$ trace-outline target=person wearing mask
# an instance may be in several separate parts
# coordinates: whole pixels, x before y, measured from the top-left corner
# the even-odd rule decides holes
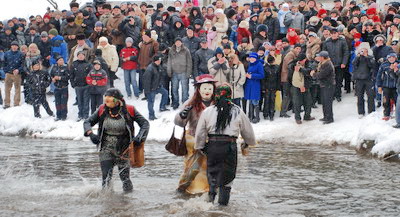
[[[322,51],[316,55],[316,59],[319,63],[316,72],[315,70],[311,71],[310,75],[316,78],[320,85],[321,91],[321,98],[324,118],[320,119],[324,124],[329,124],[334,122],[332,106],[333,101],[335,92],[335,68],[332,62],[329,57],[329,53],[326,51]]]

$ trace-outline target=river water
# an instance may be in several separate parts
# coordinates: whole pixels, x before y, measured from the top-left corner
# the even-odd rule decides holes
[[[238,175],[234,183],[229,207],[221,207],[205,202],[205,196],[191,197],[183,196],[175,192],[182,167],[182,159],[166,152],[162,144],[146,144],[146,164],[143,168],[130,170],[135,191],[126,195],[122,191],[122,185],[118,177],[116,167],[114,171],[113,191],[101,191],[100,169],[96,149],[89,141],[71,141],[28,139],[12,137],[0,137],[0,216],[207,216],[211,217],[222,216],[399,216],[400,206],[398,189],[400,182],[398,163],[383,162],[359,155],[345,147],[283,145],[272,145],[264,144],[252,149],[248,157],[239,156]]]

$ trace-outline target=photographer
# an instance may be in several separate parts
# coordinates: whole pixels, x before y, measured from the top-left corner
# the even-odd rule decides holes
[[[289,71],[288,76],[288,80],[292,86],[291,87],[291,92],[293,105],[293,109],[295,114],[295,119],[297,124],[302,124],[301,117],[301,106],[303,106],[305,112],[303,121],[310,121],[316,119],[311,116],[312,97],[311,94],[310,89],[312,82],[312,78],[310,75],[311,68],[308,66],[308,62],[305,54],[300,54],[297,58],[289,64],[288,69]]]
[[[141,33],[140,35],[141,29],[141,21],[139,17],[135,16],[128,16],[119,24],[118,28],[126,37],[127,38],[129,37],[133,39],[133,45],[136,49],[137,48],[141,38]]]
[[[365,114],[364,97],[364,93],[366,93],[368,98],[368,113],[375,111],[374,92],[374,83],[375,61],[372,55],[368,55],[373,53],[369,48],[368,43],[367,46],[363,46],[364,42],[358,50],[358,53],[353,62],[353,67],[354,67],[352,80],[354,80],[355,84],[355,89],[358,100],[357,105],[358,109],[358,113],[361,119]]]

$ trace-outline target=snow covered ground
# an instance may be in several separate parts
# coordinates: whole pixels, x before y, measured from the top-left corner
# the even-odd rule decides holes
[[[259,143],[291,143],[300,145],[315,144],[333,145],[338,144],[350,145],[359,148],[367,141],[376,143],[370,152],[378,157],[382,157],[391,152],[400,152],[400,135],[399,131],[391,127],[395,124],[394,118],[386,122],[381,120],[383,113],[381,108],[376,112],[369,115],[361,119],[358,118],[356,106],[356,99],[353,93],[344,95],[341,103],[334,102],[334,113],[335,123],[328,125],[324,125],[317,119],[322,118],[322,105],[312,111],[312,116],[316,117],[316,120],[309,122],[305,122],[301,125],[297,125],[294,120],[293,114],[291,118],[279,118],[277,113],[275,121],[263,120],[253,126]],[[41,108],[42,119],[34,118],[32,106],[25,104],[18,107],[12,107],[6,110],[0,107],[0,134],[12,136],[17,135],[26,135],[38,138],[52,138],[78,140],[87,139],[83,137],[83,126],[82,122],[76,122],[77,116],[77,106],[73,106],[75,95],[74,91],[70,88],[68,120],[55,122],[53,117],[48,117],[43,108]],[[159,114],[158,109],[160,98],[159,94],[156,99],[155,108],[157,120],[151,122],[151,127],[148,139],[152,141],[164,143],[170,138],[172,131],[174,115],[178,112],[173,110]],[[132,104],[147,118],[148,116],[147,101],[143,101],[134,99],[127,99],[128,104]],[[122,79],[116,80],[116,86],[126,95]],[[55,111],[54,96],[49,96],[48,101],[53,111]],[[4,98],[4,83],[0,81],[0,85]],[[121,69],[117,76],[123,78]]]

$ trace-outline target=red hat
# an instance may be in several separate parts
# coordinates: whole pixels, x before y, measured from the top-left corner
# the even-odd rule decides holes
[[[361,37],[361,33],[358,33],[358,32],[354,34],[353,38],[356,39],[356,38],[360,39]]]
[[[368,10],[367,8],[366,14],[369,15],[375,15],[377,11],[376,12],[376,8],[369,8]]]
[[[288,32],[295,32],[295,29],[294,28],[290,28],[289,27]]]
[[[372,19],[374,23],[380,23],[381,22],[379,16],[374,16]]]
[[[317,15],[320,19],[323,14],[327,14],[327,11],[325,9],[321,9],[317,12],[319,13]]]
[[[198,76],[194,79],[196,79],[196,84],[208,83],[212,83],[217,82],[214,78],[215,77],[209,74],[204,74],[199,76]]]
[[[46,18],[50,20],[51,18],[51,16],[49,14],[45,14],[43,18],[43,19],[47,19]]]

